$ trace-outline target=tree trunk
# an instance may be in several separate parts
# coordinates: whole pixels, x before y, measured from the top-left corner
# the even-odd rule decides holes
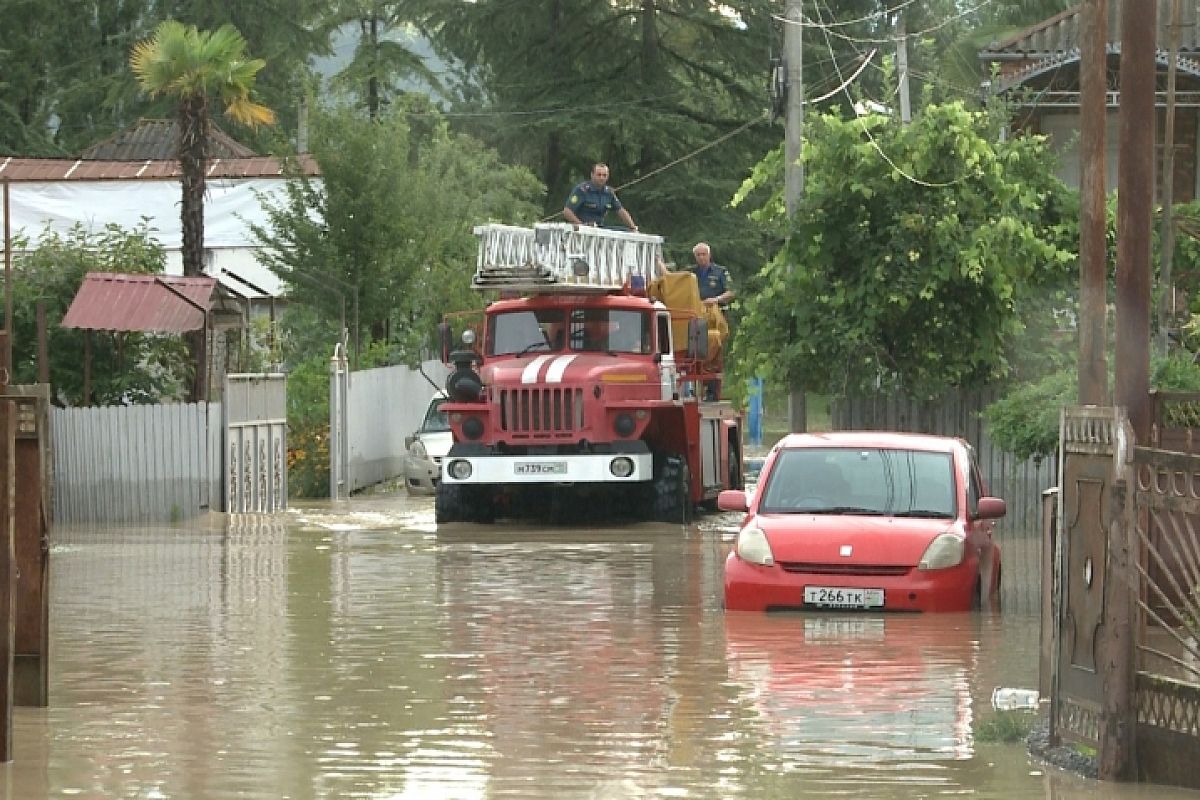
[[[660,53],[657,35],[656,16],[657,11],[656,0],[643,0],[641,10],[641,30],[642,90],[651,94],[660,81]],[[647,140],[642,143],[639,156],[638,171],[643,174],[654,167],[656,157],[651,142]]]
[[[207,99],[201,95],[185,98],[181,104],[179,113],[180,139],[178,147],[182,189],[181,215],[183,272],[186,277],[204,275],[204,202],[210,122],[207,112]],[[205,331],[189,333],[186,338],[195,372],[190,401],[199,402],[207,400],[207,371],[205,367]]]
[[[208,142],[210,125],[207,112],[206,99],[202,96],[191,96],[182,102],[179,113],[180,139],[178,146],[182,189],[181,216],[183,272],[185,276],[196,276],[204,274],[204,203]]]

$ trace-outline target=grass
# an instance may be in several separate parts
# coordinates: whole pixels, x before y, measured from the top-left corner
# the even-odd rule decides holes
[[[1027,737],[1036,721],[1036,715],[1025,711],[998,711],[993,714],[982,718],[977,726],[975,731],[976,739],[981,742],[993,742],[1012,743],[1024,741]]]

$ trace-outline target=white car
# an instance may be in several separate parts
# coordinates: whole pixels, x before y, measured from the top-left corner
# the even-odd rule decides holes
[[[447,400],[446,394],[440,392],[431,399],[419,429],[406,439],[407,454],[405,460],[405,487],[410,494],[430,494],[435,493],[440,476],[442,459],[448,452],[452,444],[452,435],[447,418],[441,407]]]

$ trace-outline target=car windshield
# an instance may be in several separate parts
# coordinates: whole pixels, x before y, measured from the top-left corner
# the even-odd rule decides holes
[[[491,355],[522,355],[528,353],[541,353],[562,351],[564,340],[564,312],[559,309],[542,309],[505,312],[496,314],[489,319],[489,351]]]
[[[837,448],[787,448],[777,455],[765,485],[760,510],[765,513],[810,513],[948,518],[955,517],[955,483],[952,459],[949,453],[899,449],[841,447]]]
[[[436,398],[430,404],[428,408],[420,430],[424,433],[444,432],[450,430],[447,414],[442,409],[443,404],[448,401],[444,398]]]

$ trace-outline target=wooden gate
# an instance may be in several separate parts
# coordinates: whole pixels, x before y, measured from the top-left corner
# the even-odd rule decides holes
[[[225,511],[233,513],[269,513],[286,509],[287,503],[286,376],[277,372],[226,375],[223,409],[225,436]]]
[[[1100,749],[1105,695],[1105,677],[1101,662],[1102,629],[1105,623],[1105,587],[1110,577],[1109,530],[1115,515],[1121,515],[1125,504],[1118,487],[1130,442],[1128,423],[1117,408],[1086,407],[1063,409],[1060,446],[1061,480],[1057,544],[1054,568],[1055,619],[1051,661],[1051,698],[1050,731],[1052,742],[1060,737]]]

